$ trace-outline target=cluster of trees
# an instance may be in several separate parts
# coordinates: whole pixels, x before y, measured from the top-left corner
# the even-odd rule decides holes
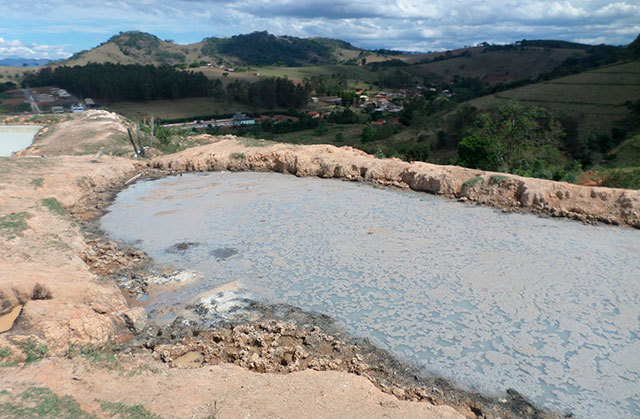
[[[231,83],[227,87],[227,99],[234,100],[253,107],[263,107],[271,109],[278,107],[295,109],[304,106],[308,101],[310,96],[311,90],[308,85],[296,84],[285,78],[268,78],[253,83],[238,79]]]
[[[293,66],[325,62],[331,58],[330,48],[321,42],[311,39],[305,39],[294,37],[277,37],[264,31],[241,35],[237,35],[227,39],[213,38],[205,39],[205,43],[202,49],[203,54],[212,57],[216,57],[220,54],[236,57],[249,65],[266,65],[281,64],[289,66]]]
[[[576,175],[581,169],[580,163],[572,159],[562,150],[565,138],[565,133],[560,122],[540,108],[534,107],[525,107],[516,102],[512,102],[499,108],[495,114],[479,113],[474,115],[469,134],[460,141],[457,148],[458,154],[458,164],[467,167],[495,171],[499,171],[541,178],[569,181],[574,181]]]
[[[201,73],[195,73],[180,71],[168,66],[157,67],[153,66],[110,64],[98,64],[92,63],[85,66],[58,67],[53,70],[49,67],[41,69],[38,73],[25,76],[24,82],[31,86],[44,86],[55,85],[86,97],[90,97],[110,101],[139,101],[163,99],[174,99],[190,97],[221,97],[225,94],[220,80],[210,80]]]
[[[3,82],[5,83],[0,83],[0,93],[3,92],[16,89],[17,87],[18,86],[14,83],[12,82]]]
[[[348,86],[348,79],[346,75],[342,74],[332,74],[331,76],[317,75],[304,79],[304,83],[319,96],[339,96]]]
[[[307,115],[303,115],[297,120],[287,120],[276,123],[271,120],[264,120],[261,124],[261,131],[274,134],[281,134],[317,128],[320,124],[320,121]]]

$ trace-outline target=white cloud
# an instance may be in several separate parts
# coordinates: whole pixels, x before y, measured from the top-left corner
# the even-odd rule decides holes
[[[267,30],[272,33],[302,36],[320,36],[344,39],[360,47],[373,48],[395,48],[405,50],[431,50],[457,47],[483,41],[506,43],[521,39],[560,39],[573,41],[590,39],[615,44],[625,44],[634,39],[640,18],[640,6],[637,0],[485,0],[389,0],[381,2],[366,0],[69,0],[34,0],[27,11],[14,0],[0,0],[0,9],[5,17],[0,35],[14,39],[38,39],[32,34],[50,35],[55,39],[64,39],[59,44],[74,43],[74,49],[91,48],[96,39],[106,40],[110,34],[133,29],[141,30],[185,43],[198,41],[207,36],[227,36],[259,30]],[[90,43],[83,34],[92,34]],[[47,39],[44,44],[55,43]]]
[[[27,45],[18,40],[8,40],[0,37],[0,58],[12,57],[44,59],[54,59],[65,58],[71,55],[63,46],[33,44]]]

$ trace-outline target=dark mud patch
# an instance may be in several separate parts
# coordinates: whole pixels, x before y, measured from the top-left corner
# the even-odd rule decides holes
[[[176,243],[165,250],[168,253],[176,254],[180,254],[184,253],[190,249],[199,245],[199,243],[195,242],[178,242],[180,243]]]
[[[210,250],[209,255],[213,257],[218,261],[222,261],[226,260],[239,253],[238,249],[234,248],[217,248],[219,249]]]

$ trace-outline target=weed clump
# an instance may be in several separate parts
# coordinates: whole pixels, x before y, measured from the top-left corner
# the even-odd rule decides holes
[[[45,198],[41,200],[42,205],[49,209],[50,211],[58,214],[62,214],[65,212],[64,209],[60,203],[56,198],[52,197],[48,198]]]
[[[478,176],[471,178],[464,182],[462,186],[468,188],[474,188],[479,184],[484,184],[484,178],[481,176]]]
[[[10,240],[11,240],[17,237],[22,237],[25,230],[30,229],[26,221],[26,220],[32,217],[32,214],[25,212],[21,212],[17,213],[12,213],[5,216],[0,216],[0,235]]]
[[[22,345],[22,350],[26,357],[25,363],[29,364],[38,361],[46,356],[48,349],[47,345],[43,344],[39,344],[32,339],[28,338]]]
[[[17,395],[13,395],[6,390],[0,391],[0,416],[7,418],[92,418],[93,416],[82,410],[79,403],[72,397],[67,395],[61,397],[57,395],[51,390],[45,387],[32,387]]]

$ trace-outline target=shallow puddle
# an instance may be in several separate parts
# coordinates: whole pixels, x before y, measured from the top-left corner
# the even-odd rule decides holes
[[[32,143],[35,135],[39,132],[42,127],[40,126],[0,126],[0,157],[9,157],[12,153],[29,147]]]
[[[113,238],[136,244],[159,263],[202,272],[202,279],[154,296],[147,306],[152,317],[159,321],[166,305],[182,308],[211,289],[236,280],[240,288],[221,293],[221,306],[229,307],[237,293],[262,301],[283,302],[331,316],[356,335],[366,337],[427,373],[439,374],[477,390],[496,393],[512,387],[545,407],[574,412],[577,417],[632,417],[640,415],[640,232],[629,229],[583,225],[577,222],[522,214],[504,214],[492,209],[467,205],[421,193],[374,188],[370,185],[268,173],[229,173],[221,172],[141,182],[122,192],[101,224]]]
[[[8,313],[0,316],[0,333],[8,331],[13,327],[14,323],[20,314],[22,309],[22,305],[17,305]]]

